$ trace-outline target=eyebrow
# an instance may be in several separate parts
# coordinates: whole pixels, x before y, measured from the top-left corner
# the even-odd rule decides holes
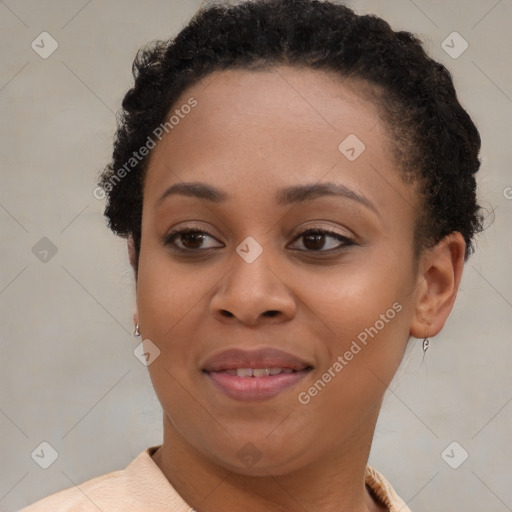
[[[344,185],[338,184],[331,182],[325,182],[323,183],[316,183],[290,186],[278,190],[276,196],[277,204],[284,206],[314,199],[325,196],[337,196],[346,198],[359,203],[378,214],[378,211],[373,202],[366,197]],[[179,195],[201,199],[216,203],[220,203],[229,199],[229,195],[223,191],[211,185],[200,182],[182,182],[171,185],[157,201],[156,206],[158,206],[167,198],[174,195]]]

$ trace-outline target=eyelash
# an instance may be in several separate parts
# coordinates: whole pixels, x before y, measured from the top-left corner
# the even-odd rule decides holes
[[[335,231],[323,228],[308,228],[296,236],[293,241],[294,242],[308,235],[325,235],[334,238],[340,241],[340,245],[333,249],[324,250],[300,249],[293,249],[300,252],[331,254],[340,252],[356,244],[353,240]],[[189,249],[178,247],[175,244],[174,239],[187,234],[192,234],[205,235],[215,240],[215,237],[205,230],[192,227],[188,227],[180,230],[173,231],[166,235],[164,241],[164,245],[169,246],[173,246],[172,250],[179,253],[188,253],[188,254],[208,251],[208,250],[214,248],[200,249]]]

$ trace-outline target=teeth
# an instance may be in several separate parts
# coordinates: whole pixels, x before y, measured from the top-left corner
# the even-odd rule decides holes
[[[269,369],[267,368],[264,368],[260,369],[253,369],[253,376],[256,377],[264,377],[269,375]]]
[[[294,370],[290,368],[271,367],[273,368],[254,368],[256,369],[248,368],[241,368],[230,370],[226,370],[227,374],[240,377],[252,377],[256,378],[277,375],[281,373],[285,373],[288,374],[293,372]]]

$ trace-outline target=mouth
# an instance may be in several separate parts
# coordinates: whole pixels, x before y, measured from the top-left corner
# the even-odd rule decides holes
[[[273,367],[270,368],[266,366],[262,368],[240,368],[227,370],[223,370],[216,373],[225,373],[232,376],[242,377],[245,378],[250,377],[255,378],[259,378],[277,375],[282,374],[288,374],[303,370],[291,369],[293,368]]]
[[[202,371],[215,389],[236,400],[249,401],[269,399],[298,384],[313,368],[312,364],[293,355],[273,348],[264,348],[257,350],[250,350],[233,349],[222,352],[207,360],[203,366]]]

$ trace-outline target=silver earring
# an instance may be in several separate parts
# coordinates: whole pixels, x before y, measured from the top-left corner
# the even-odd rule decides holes
[[[139,337],[141,335],[139,329],[139,324],[138,322],[135,326],[133,334],[135,337]]]
[[[422,347],[424,354],[428,349],[430,345],[430,341],[428,337],[428,335],[427,334],[423,341],[422,346]]]

